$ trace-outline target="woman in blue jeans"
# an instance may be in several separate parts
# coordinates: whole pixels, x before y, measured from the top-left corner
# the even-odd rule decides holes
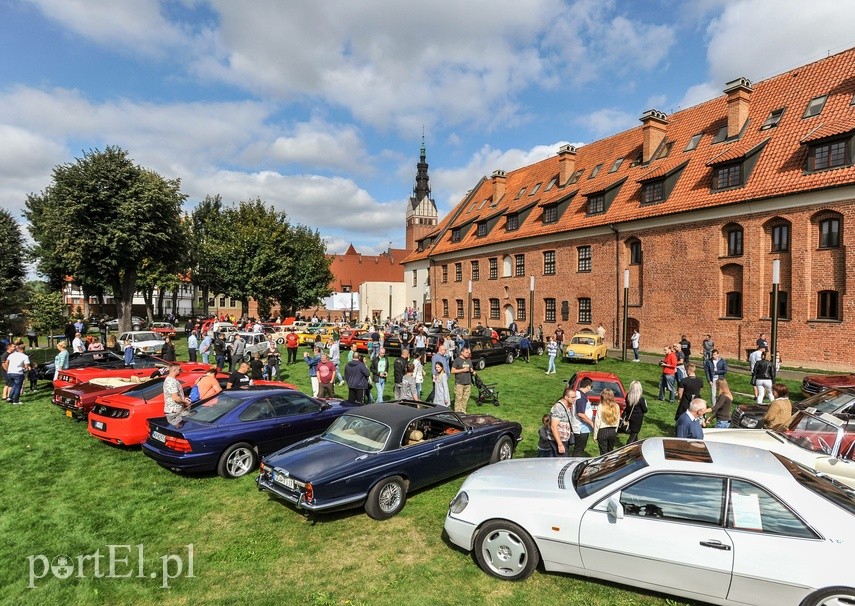
[[[546,352],[548,356],[548,365],[547,369],[546,374],[556,374],[555,361],[556,357],[558,353],[558,345],[556,341],[551,337],[547,337]]]

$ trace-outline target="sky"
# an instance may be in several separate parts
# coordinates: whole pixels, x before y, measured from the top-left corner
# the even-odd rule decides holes
[[[220,194],[228,204],[258,198],[286,213],[292,221],[318,229],[331,253],[343,252],[351,242],[364,255],[404,246],[404,211],[413,187],[420,146],[424,135],[433,197],[442,218],[480,179],[498,169],[509,171],[555,154],[563,143],[579,145],[637,126],[642,112],[653,107],[669,114],[722,94],[726,82],[744,76],[755,82],[855,46],[855,3],[836,0],[473,0],[324,0],[320,1],[240,0],[0,0],[0,204],[20,218],[27,195],[49,187],[53,168],[81,157],[85,152],[114,145],[127,150],[136,163],[181,181],[188,213],[206,195]]]

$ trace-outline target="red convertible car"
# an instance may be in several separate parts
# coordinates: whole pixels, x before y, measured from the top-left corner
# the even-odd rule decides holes
[[[591,402],[595,416],[600,400],[600,393],[605,389],[611,389],[614,393],[615,399],[619,406],[622,414],[626,405],[625,395],[626,391],[619,377],[614,373],[595,371],[579,371],[573,375],[567,384],[577,390],[582,378],[590,378],[593,382],[592,388],[588,395],[589,401]]]
[[[52,403],[63,409],[65,415],[78,421],[85,420],[98,398],[105,395],[116,394],[137,388],[153,380],[148,377],[130,376],[132,377],[100,377],[86,382],[55,389],[52,399]]]
[[[135,376],[143,378],[149,378],[158,374],[160,370],[168,366],[169,362],[150,355],[145,366],[136,365],[130,367],[109,369],[96,367],[89,367],[61,370],[57,379],[53,381],[54,388],[58,389],[81,383],[87,382],[97,378],[114,377],[129,378]],[[201,363],[181,363],[182,371],[187,372],[205,372],[210,366]]]
[[[149,435],[148,420],[164,416],[163,379],[153,379],[135,388],[99,397],[92,411],[89,415],[88,430],[91,435],[103,441],[120,446],[132,446],[144,443]],[[187,396],[199,377],[198,373],[179,374],[178,378]],[[254,387],[259,387],[297,389],[290,383],[272,381],[254,381]],[[218,373],[216,377],[221,387],[225,388],[229,376],[228,373]]]

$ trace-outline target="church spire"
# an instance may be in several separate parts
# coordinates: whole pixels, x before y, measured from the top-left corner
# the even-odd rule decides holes
[[[426,151],[424,133],[423,131],[422,137],[422,141],[420,149],[420,160],[417,166],[417,172],[413,194],[412,204],[414,208],[426,197],[430,198],[430,192],[428,169],[428,164],[426,160]]]

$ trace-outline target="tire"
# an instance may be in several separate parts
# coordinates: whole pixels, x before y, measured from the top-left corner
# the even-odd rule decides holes
[[[514,361],[516,357],[513,352],[509,352],[506,357],[506,360],[505,360],[507,364],[512,364]]]
[[[133,324],[135,325],[132,325],[132,330],[135,331],[139,331],[141,327],[137,324]]]
[[[255,469],[257,462],[257,455],[254,448],[249,443],[241,442],[233,445],[226,449],[219,459],[217,470],[218,475],[225,478],[232,479],[244,476]]]
[[[475,366],[476,370],[483,370],[486,366],[486,360],[483,356],[475,362]]]
[[[838,586],[816,591],[805,598],[800,604],[800,606],[838,606],[855,602],[855,588]]]
[[[495,445],[490,460],[490,464],[505,460],[508,460],[512,458],[514,453],[514,446],[513,441],[509,436],[505,435],[500,438]]]
[[[543,346],[537,346],[535,349],[535,354],[539,356],[542,356],[545,352],[545,350]]]
[[[383,520],[391,518],[401,511],[405,504],[407,487],[403,479],[399,476],[393,476],[376,483],[369,493],[365,505],[365,510],[369,517],[376,520]]]
[[[276,344],[279,345],[285,344],[284,343],[284,338],[283,338],[279,337],[281,338],[276,339]]]
[[[484,524],[477,532],[474,543],[474,552],[476,560],[483,571],[493,576],[506,580],[517,581],[525,579],[532,574],[539,562],[539,554],[536,545],[528,533],[516,524],[505,520],[491,520]]]

